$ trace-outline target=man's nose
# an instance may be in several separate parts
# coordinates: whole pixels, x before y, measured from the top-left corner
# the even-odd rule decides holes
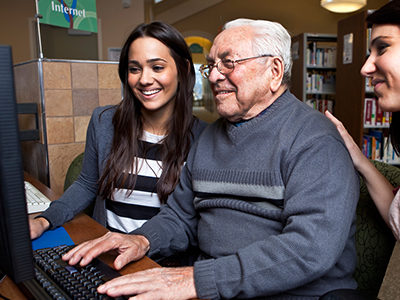
[[[227,77],[221,73],[218,69],[216,65],[210,70],[210,73],[209,78],[208,78],[211,83],[217,83],[215,82],[223,80]]]

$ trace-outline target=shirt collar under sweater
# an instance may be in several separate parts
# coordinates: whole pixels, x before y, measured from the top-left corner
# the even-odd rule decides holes
[[[275,101],[269,106],[262,111],[254,117],[250,119],[246,120],[242,120],[237,122],[229,122],[232,124],[236,127],[239,127],[245,123],[246,123],[256,118],[265,114],[278,100],[280,98],[286,93],[287,93],[288,90],[286,89],[282,94],[282,95],[278,97],[276,101]]]
[[[242,127],[245,125],[255,124],[259,121],[272,114],[281,106],[282,102],[287,102],[287,100],[292,96],[293,98],[293,96],[289,91],[287,88],[273,103],[253,118],[234,123],[227,121],[225,122],[228,124],[227,128],[233,127],[235,128]]]
[[[290,93],[287,89],[283,94],[278,97],[263,113],[243,123],[239,126],[236,126],[230,122],[225,119],[220,120],[225,128],[224,130],[232,143],[239,143],[243,140],[243,136],[247,136],[249,134],[259,126],[260,126],[260,122],[263,122],[281,110],[295,100],[299,101],[294,95]]]

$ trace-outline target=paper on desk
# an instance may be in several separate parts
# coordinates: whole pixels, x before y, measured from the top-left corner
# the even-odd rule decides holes
[[[74,245],[74,243],[66,231],[63,227],[58,227],[58,228],[51,230],[46,231],[38,238],[32,241],[32,246],[33,250],[41,249],[42,248],[53,247],[61,245]]]

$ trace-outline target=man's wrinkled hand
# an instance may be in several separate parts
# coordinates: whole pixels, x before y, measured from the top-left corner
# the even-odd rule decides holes
[[[114,262],[115,269],[119,270],[130,262],[138,260],[145,256],[145,255],[149,249],[149,241],[143,236],[108,232],[108,233],[99,238],[85,242],[72,249],[61,258],[73,266],[79,262],[81,266],[85,266],[90,263],[93,259],[101,254],[112,250],[116,250],[118,254]]]
[[[169,300],[177,300],[192,299],[197,297],[194,281],[193,267],[183,267],[179,268],[156,268],[135,273],[119,277],[105,283],[98,288],[98,292],[113,297],[117,297],[123,295],[136,295],[129,299],[144,300],[152,300],[156,299]]]

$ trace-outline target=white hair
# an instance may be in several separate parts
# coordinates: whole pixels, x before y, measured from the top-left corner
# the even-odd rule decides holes
[[[279,23],[265,20],[257,20],[241,18],[226,23],[223,28],[223,30],[236,27],[249,26],[252,28],[254,33],[253,46],[254,55],[258,55],[269,54],[281,57],[284,65],[284,73],[282,83],[285,84],[289,84],[290,82],[292,64],[291,53],[291,38],[287,30]]]

